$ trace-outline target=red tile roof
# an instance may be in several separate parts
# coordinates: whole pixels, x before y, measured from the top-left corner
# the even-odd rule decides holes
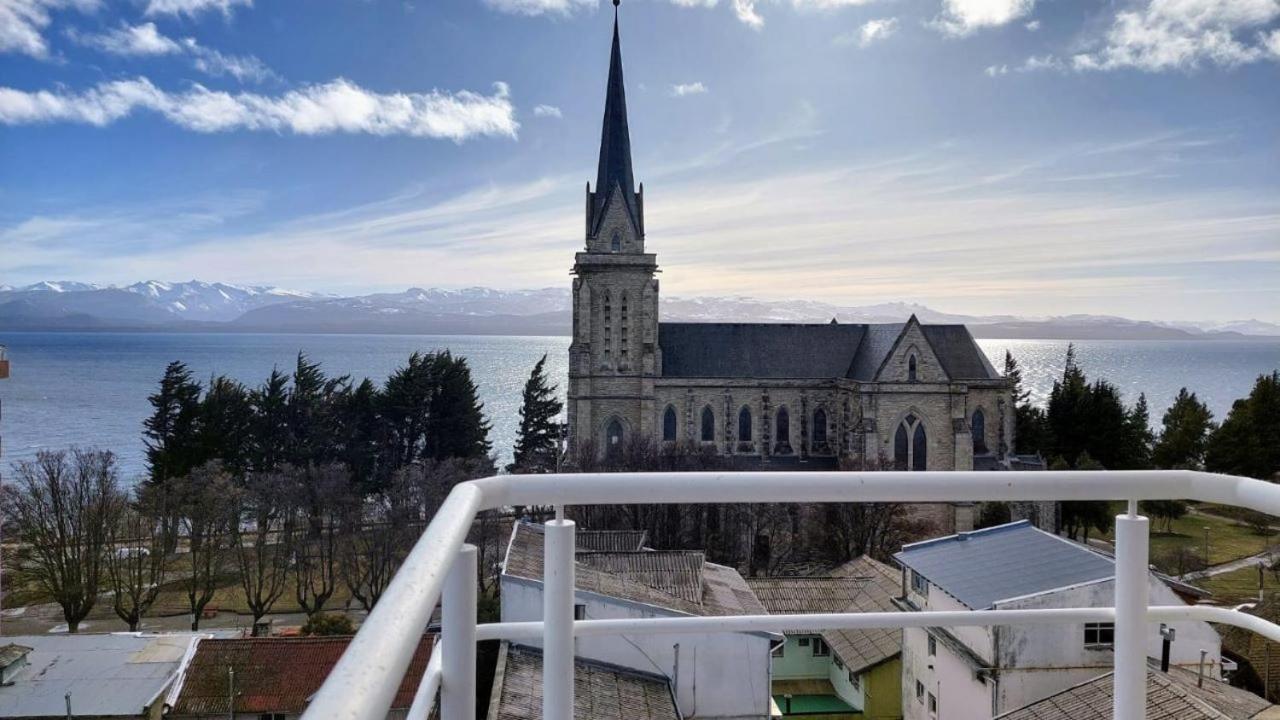
[[[351,637],[287,637],[201,640],[186,670],[171,714],[177,716],[228,715],[229,668],[235,670],[236,713],[301,713],[345,650]],[[423,636],[392,704],[392,708],[409,708],[430,656],[434,636]]]

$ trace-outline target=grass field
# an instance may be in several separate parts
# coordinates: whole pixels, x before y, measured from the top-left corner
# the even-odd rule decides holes
[[[1197,558],[1203,560],[1205,553],[1206,528],[1208,528],[1208,565],[1216,565],[1256,554],[1263,551],[1280,540],[1274,532],[1268,535],[1260,535],[1247,525],[1221,516],[1201,512],[1190,513],[1172,523],[1171,532],[1164,532],[1162,524],[1153,518],[1150,551],[1152,561],[1161,571],[1176,572],[1177,568],[1167,566],[1171,554],[1179,548],[1186,548]],[[1101,536],[1109,541],[1114,540],[1110,532]]]
[[[1257,600],[1258,596],[1259,575],[1256,568],[1250,567],[1198,581],[1196,584],[1212,592],[1214,602],[1225,605],[1232,605]],[[1280,584],[1271,570],[1263,571],[1264,590],[1269,597],[1280,590]]]

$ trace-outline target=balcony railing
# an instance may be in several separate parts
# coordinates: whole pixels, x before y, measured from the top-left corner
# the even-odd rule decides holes
[[[1146,627],[1149,622],[1203,621],[1241,627],[1280,643],[1280,626],[1242,612],[1206,606],[1148,606],[1149,521],[1138,514],[1137,503],[1144,500],[1186,499],[1241,507],[1280,516],[1280,486],[1252,479],[1190,471],[1162,471],[647,473],[498,476],[459,484],[451,493],[306,711],[303,720],[362,720],[384,718],[443,591],[441,646],[433,654],[409,713],[409,720],[425,720],[439,691],[441,720],[474,720],[476,641],[499,639],[540,639],[543,647],[543,719],[572,720],[574,701],[574,637],[636,633],[682,633],[1014,625],[1096,622],[1114,622],[1114,719],[1143,720],[1146,716]],[[1105,500],[1127,502],[1127,510],[1115,519],[1115,607],[1026,610],[1006,610],[574,620],[574,522],[562,518],[564,505],[689,503],[968,502]],[[557,506],[557,519],[546,523],[543,621],[476,625],[476,549],[464,542],[477,512],[515,505]]]

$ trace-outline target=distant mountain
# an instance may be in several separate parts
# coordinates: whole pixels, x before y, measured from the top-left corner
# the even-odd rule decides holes
[[[194,281],[179,283],[148,281],[120,288],[73,282],[43,282],[20,288],[0,287],[0,330],[130,330],[327,333],[559,335],[569,334],[571,293],[566,287],[508,291],[477,287],[456,290],[412,288],[403,292],[342,297],[292,291],[266,286],[244,286]],[[978,337],[1045,339],[1246,339],[1252,337],[1280,337],[1280,325],[1254,320],[1208,324],[1136,321],[1112,316],[1083,315],[1031,318],[1008,315],[978,316],[944,313],[921,305],[897,302],[863,306],[843,306],[804,300],[780,301],[740,297],[665,297],[661,309],[663,319],[692,322],[816,322],[873,323],[902,322],[914,313],[922,322],[966,324]]]
[[[38,327],[49,325],[58,327],[84,324],[96,326],[129,325],[164,325],[178,321],[223,322],[232,320],[255,308],[296,299],[317,297],[313,294],[260,286],[243,286],[193,281],[170,283],[155,281],[141,282],[124,287],[104,286],[70,281],[46,281],[23,287],[0,289],[0,324]]]

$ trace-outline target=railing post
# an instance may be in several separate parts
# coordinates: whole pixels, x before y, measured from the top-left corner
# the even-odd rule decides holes
[[[1146,647],[1147,616],[1149,585],[1149,524],[1147,518],[1137,515],[1137,501],[1130,501],[1127,513],[1116,516],[1115,572],[1114,691],[1113,719],[1118,720],[1144,720],[1146,715],[1147,656]]]
[[[574,521],[559,518],[546,522],[544,555],[543,720],[573,720],[574,704],[574,598],[575,526]]]
[[[476,720],[476,631],[477,609],[477,547],[465,543],[460,549],[447,576],[443,590],[441,650],[442,655],[441,702],[441,720]]]

